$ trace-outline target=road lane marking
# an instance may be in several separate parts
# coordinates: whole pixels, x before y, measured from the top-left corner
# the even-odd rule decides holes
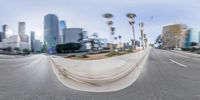
[[[193,58],[186,56],[174,53],[167,51],[166,52],[168,53],[182,57],[187,58],[189,58],[195,60],[200,60],[200,59],[196,58]]]
[[[185,68],[188,68],[188,66],[180,63],[174,60],[170,59],[168,59],[172,62]]]

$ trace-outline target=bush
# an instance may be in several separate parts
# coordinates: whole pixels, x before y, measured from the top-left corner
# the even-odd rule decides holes
[[[64,57],[66,58],[72,58],[77,56],[75,55],[70,55],[68,56]]]
[[[106,56],[110,57],[117,56],[125,54],[126,53],[121,53],[113,51],[113,52],[108,53]]]
[[[75,56],[78,58],[88,58],[87,54],[84,54],[80,55]]]
[[[133,50],[132,49],[128,49],[127,51],[126,49],[126,53],[133,53]]]
[[[184,51],[190,51],[190,48],[180,48]]]
[[[191,42],[190,46],[197,46],[198,44],[199,43],[193,42]]]
[[[190,51],[193,52],[197,51],[198,49],[194,47],[192,47]]]

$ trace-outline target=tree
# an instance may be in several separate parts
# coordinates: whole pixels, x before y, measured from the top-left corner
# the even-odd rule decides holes
[[[12,48],[10,47],[6,47],[8,48],[3,48],[3,51],[6,51],[11,52],[12,50]]]
[[[199,43],[193,42],[191,42],[190,46],[197,46],[198,44]]]
[[[13,49],[16,51],[20,51],[20,48],[17,47]]]
[[[136,49],[135,40],[136,42],[135,37],[135,33],[134,26],[135,20],[134,19],[136,16],[137,15],[133,13],[129,13],[125,16],[127,16],[128,19],[129,17],[129,23],[132,29],[133,33],[133,42],[132,40],[133,44],[133,49]]]
[[[60,44],[56,45],[56,51],[57,53],[61,53],[70,51],[74,51],[73,52],[80,49],[81,48],[81,44],[79,43],[67,43],[65,44]]]
[[[23,48],[23,53],[26,54],[30,54],[31,50],[26,48],[24,50]]]
[[[111,37],[111,45],[110,50],[113,51],[113,36],[115,32],[115,28],[112,26],[113,24],[112,18],[114,17],[111,13],[107,13],[102,16],[107,19],[107,23],[110,28],[111,34],[110,33]]]
[[[45,41],[44,44],[42,48],[42,52],[47,52],[47,45]]]

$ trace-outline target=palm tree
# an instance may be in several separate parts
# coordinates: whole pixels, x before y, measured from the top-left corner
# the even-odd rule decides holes
[[[143,50],[144,48],[144,29],[143,31],[144,24],[145,23],[141,22],[139,24],[141,35],[141,40],[140,38],[141,42],[140,45],[142,48]]]
[[[118,38],[116,37],[113,38],[117,41]]]
[[[121,40],[122,36],[120,35],[118,36],[119,40],[120,49],[122,49],[122,44]]]
[[[107,23],[111,31],[110,35],[112,36],[110,36],[111,40],[111,44],[110,47],[111,45],[110,50],[113,51],[113,37],[115,29],[116,28],[112,27],[113,23],[112,18],[114,17],[111,13],[107,13],[102,16],[106,19],[107,19]]]
[[[133,33],[133,42],[132,40],[133,44],[133,49],[135,50],[136,49],[135,40],[135,35],[134,26],[135,20],[134,19],[136,16],[137,15],[133,13],[129,13],[126,15],[129,19],[129,23],[131,26]]]
[[[118,37],[121,45],[121,40],[122,36],[120,35]]]

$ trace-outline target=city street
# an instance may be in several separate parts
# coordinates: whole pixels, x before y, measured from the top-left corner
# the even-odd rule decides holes
[[[200,57],[198,56],[188,54],[180,53],[173,51],[168,51],[156,49],[151,49],[149,56],[141,73],[136,82],[129,87],[125,89],[116,92],[104,93],[93,93],[77,91],[66,87],[59,82],[53,72],[47,56],[42,54],[34,55],[26,57],[23,57],[15,58],[16,57],[8,58],[0,56],[0,100],[20,100],[24,99],[31,100],[200,100]]]

